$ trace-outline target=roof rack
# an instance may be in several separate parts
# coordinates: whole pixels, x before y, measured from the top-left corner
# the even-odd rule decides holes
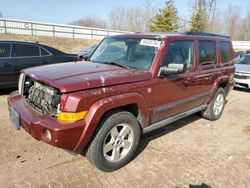
[[[193,35],[206,36],[221,37],[230,39],[230,37],[228,36],[218,34],[203,32],[185,32],[185,34],[189,35]]]

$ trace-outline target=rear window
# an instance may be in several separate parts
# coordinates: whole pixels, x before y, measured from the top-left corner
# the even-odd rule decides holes
[[[231,48],[231,44],[228,42],[220,42],[219,45],[220,45],[221,55],[221,63],[226,63],[230,61],[231,59],[231,54],[230,56]]]
[[[34,45],[20,44],[13,44],[12,51],[12,55],[10,56],[15,57],[23,57],[36,56],[40,56],[40,54],[39,47]]]
[[[199,41],[199,65],[202,66],[206,65],[215,64],[216,62],[216,42],[214,41]]]
[[[10,55],[10,51],[11,45],[7,43],[0,43],[0,58],[3,57],[9,57]]]

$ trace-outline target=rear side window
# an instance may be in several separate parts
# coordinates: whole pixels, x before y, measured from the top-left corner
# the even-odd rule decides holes
[[[228,42],[220,42],[219,45],[220,45],[221,55],[221,63],[226,63],[230,61],[231,59],[231,53],[230,55],[231,49],[231,44]]]
[[[35,45],[19,44],[13,44],[12,51],[12,55],[10,56],[15,57],[23,57],[36,56],[40,56],[40,54],[39,47],[35,46]]]
[[[216,42],[214,41],[199,41],[199,64],[200,66],[214,64],[216,63]]]
[[[11,45],[7,43],[0,43],[0,58],[5,57],[9,57],[10,55],[10,51]]]
[[[42,48],[40,48],[41,52],[41,56],[51,55],[47,52],[47,51]]]
[[[187,68],[189,68],[193,67],[194,61],[194,42],[192,41],[173,41],[175,42],[170,42],[169,45],[167,53],[164,59],[164,66],[168,66],[170,63],[181,64],[186,64],[187,66]]]

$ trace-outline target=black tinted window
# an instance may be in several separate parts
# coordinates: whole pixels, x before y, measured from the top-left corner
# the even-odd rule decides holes
[[[0,58],[3,57],[9,57],[10,55],[10,51],[11,45],[7,43],[0,43]]]
[[[168,51],[165,57],[164,61],[164,65],[167,66],[171,63],[180,64],[186,64],[187,66],[187,68],[193,67],[194,58],[193,57],[194,46],[193,41],[177,41],[173,42],[170,42],[169,44]]]
[[[216,62],[216,42],[212,41],[199,41],[199,63],[200,65],[204,65],[215,64]]]
[[[12,51],[12,55],[10,56],[15,57],[19,57],[36,56],[40,56],[39,49],[39,47],[33,45],[19,44],[13,44]]]
[[[47,51],[42,48],[40,48],[41,50],[41,56],[50,55]]]
[[[230,56],[231,48],[231,44],[228,42],[220,42],[221,57],[221,61],[222,63],[226,63],[230,61],[231,59],[231,54]]]

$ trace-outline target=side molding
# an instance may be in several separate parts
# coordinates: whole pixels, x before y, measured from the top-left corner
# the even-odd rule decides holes
[[[152,131],[163,127],[178,120],[188,116],[195,113],[203,110],[206,109],[207,105],[203,105],[199,107],[193,109],[177,115],[164,120],[162,120],[151,125],[143,129],[143,134],[147,133]]]

